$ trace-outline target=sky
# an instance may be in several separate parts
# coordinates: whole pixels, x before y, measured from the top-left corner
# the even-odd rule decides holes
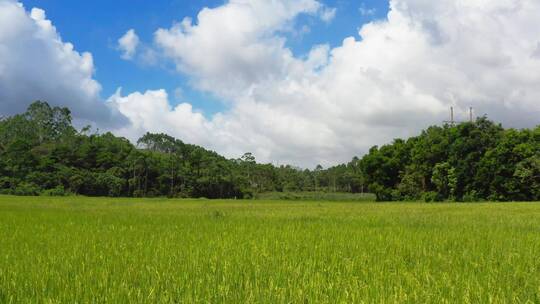
[[[35,99],[45,100],[54,105],[71,107],[78,126],[90,124],[101,131],[110,131],[133,141],[146,132],[164,132],[190,143],[201,145],[233,159],[251,151],[259,161],[313,168],[318,164],[328,166],[347,161],[368,151],[371,146],[385,144],[396,138],[412,136],[428,126],[448,119],[450,106],[455,107],[458,121],[466,119],[469,107],[474,107],[476,116],[486,115],[508,127],[531,127],[540,123],[540,28],[537,20],[540,13],[540,3],[536,0],[389,0],[326,0],[208,0],[132,1],[0,0],[0,116],[21,112]]]
[[[53,0],[21,1],[28,10],[34,7],[46,10],[47,18],[53,22],[64,41],[73,43],[79,52],[90,52],[93,56],[96,72],[94,77],[102,86],[102,97],[111,96],[121,86],[124,92],[144,91],[150,89],[164,89],[172,94],[171,103],[176,104],[187,99],[199,110],[209,116],[227,108],[218,99],[210,93],[193,89],[189,84],[189,78],[184,74],[176,73],[174,66],[167,62],[152,64],[121,60],[117,46],[118,39],[132,28],[142,43],[151,43],[155,29],[169,27],[175,22],[179,22],[187,16],[195,20],[200,10],[206,7],[213,8],[220,6],[227,2],[220,0],[200,0],[196,1],[176,0],[167,1],[119,0],[111,1],[105,0],[83,1]],[[338,19],[334,17],[333,22],[327,23],[310,16],[299,16],[297,30],[301,30],[305,26],[309,26],[309,32],[298,35],[287,33],[287,45],[298,57],[308,53],[312,45],[327,43],[333,46],[339,45],[344,38],[357,33],[357,27],[366,22],[386,17],[389,2],[378,0],[365,1],[360,5],[354,1],[337,1],[326,2],[329,7],[336,8]],[[182,93],[182,98],[174,98],[174,91]],[[362,14],[362,9],[369,13]],[[357,24],[352,28],[350,24]]]

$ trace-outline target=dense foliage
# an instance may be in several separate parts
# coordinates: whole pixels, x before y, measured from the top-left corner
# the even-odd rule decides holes
[[[238,159],[228,159],[198,146],[187,144],[168,135],[146,133],[135,145],[110,133],[90,134],[88,127],[78,131],[73,127],[70,109],[49,106],[46,102],[34,102],[25,113],[0,120],[0,193],[23,195],[49,195],[78,194],[92,196],[123,196],[146,197],[158,196],[224,198],[248,198],[257,193],[306,191],[363,193],[368,190],[376,195],[378,200],[413,200],[424,199],[428,201],[454,200],[458,201],[489,200],[540,200],[540,126],[533,130],[504,129],[485,118],[480,118],[474,123],[430,127],[419,136],[404,140],[399,139],[388,145],[373,148],[361,159],[356,157],[349,163],[325,169],[318,165],[314,170],[304,170],[290,166],[275,166],[271,164],[257,164],[252,154],[247,153]]]
[[[135,146],[126,139],[117,137],[110,133],[100,134],[89,134],[89,127],[78,132],[73,126],[69,109],[49,106],[46,102],[35,102],[22,114],[0,120],[0,192],[5,194],[26,195],[49,195],[78,194],[92,196],[120,196],[151,197],[155,196],[223,198],[250,198],[255,193],[274,191],[324,190],[328,188],[329,178],[324,176],[321,169],[311,171],[285,166],[276,167],[270,164],[257,164],[252,154],[247,153],[239,159],[228,160],[214,152],[181,141],[165,134],[147,134],[140,138]]]
[[[392,144],[379,147],[373,147],[361,161],[361,167],[370,190],[377,195],[378,200],[416,200],[423,197],[426,201],[475,201],[482,200],[505,201],[523,201],[540,200],[540,126],[533,130],[525,129],[521,130],[505,129],[484,118],[479,118],[473,123],[464,123],[454,126],[446,125],[441,127],[433,126],[422,132],[420,136],[405,140],[395,140]]]

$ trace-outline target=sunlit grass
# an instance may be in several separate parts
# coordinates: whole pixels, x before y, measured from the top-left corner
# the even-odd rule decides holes
[[[216,303],[313,303],[402,302],[417,303],[540,302],[540,205],[531,203],[487,204],[402,204],[189,200],[185,201],[126,199],[0,197],[0,303],[40,302],[81,303],[193,302]]]

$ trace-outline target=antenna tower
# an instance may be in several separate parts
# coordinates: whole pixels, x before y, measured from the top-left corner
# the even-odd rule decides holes
[[[450,126],[454,126],[459,122],[455,120],[454,107],[450,107],[450,120],[443,121],[444,123],[450,125]],[[470,107],[469,110],[469,122],[473,123],[474,122],[473,113],[473,107]]]
[[[452,107],[450,107],[450,119],[449,121],[445,121],[443,122],[452,126],[456,125],[455,124],[454,115],[454,108]]]

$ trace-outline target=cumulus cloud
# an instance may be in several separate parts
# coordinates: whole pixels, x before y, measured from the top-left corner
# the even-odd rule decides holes
[[[484,113],[508,126],[524,127],[538,124],[540,92],[537,88],[540,81],[540,61],[537,57],[540,39],[540,28],[536,26],[540,10],[540,2],[533,0],[479,0],[459,1],[391,0],[387,19],[364,24],[356,37],[346,37],[341,45],[332,49],[326,45],[315,46],[307,56],[295,57],[287,47],[282,32],[299,14],[316,14],[322,6],[315,1],[279,1],[235,0],[213,9],[202,9],[195,23],[188,18],[168,29],[159,29],[155,35],[155,43],[167,57],[174,61],[179,71],[190,76],[194,86],[226,99],[231,109],[207,119],[186,104],[172,108],[164,91],[154,97],[155,92],[137,93],[123,97],[117,96],[120,111],[130,118],[140,133],[144,130],[167,130],[172,134],[214,149],[232,157],[251,150],[262,161],[280,161],[306,166],[335,164],[365,152],[373,145],[385,143],[396,137],[410,136],[431,124],[438,124],[447,117],[450,105],[456,107],[458,118],[465,119],[468,107],[473,106],[479,115]],[[161,113],[155,116],[150,110],[157,102]],[[150,108],[138,114],[125,108]],[[124,129],[126,136],[135,136],[136,131]]]
[[[159,29],[155,34],[155,43],[167,56],[175,61],[179,71],[190,74],[194,79],[194,84],[197,88],[208,91],[216,92],[225,97],[233,97],[238,89],[246,90],[254,84],[285,77],[287,72],[286,66],[295,60],[290,50],[284,47],[285,39],[274,33],[287,30],[295,17],[302,13],[315,15],[319,11],[321,4],[314,0],[278,1],[256,0],[233,0],[224,5],[213,9],[206,8],[200,11],[195,24],[190,18],[186,18],[181,22],[174,25],[169,29]]]
[[[35,8],[28,13],[20,3],[10,0],[0,0],[0,114],[9,115],[24,111],[29,104],[36,100],[44,100],[54,105],[69,106],[78,119],[97,122],[106,126],[112,126],[123,121],[114,108],[108,106],[100,100],[99,95],[101,88],[100,84],[92,78],[94,73],[94,65],[91,53],[78,53],[71,44],[63,41],[50,20],[47,19],[43,10]]]
[[[115,106],[120,112],[129,117],[131,123],[121,128],[116,128],[116,133],[136,141],[137,137],[143,134],[147,131],[160,132],[177,135],[188,143],[197,142],[206,146],[210,144],[206,139],[209,133],[209,124],[202,114],[195,112],[190,104],[182,103],[173,108],[170,104],[167,92],[164,90],[147,91],[143,93],[136,92],[123,97],[120,88],[116,93],[108,99],[108,103]]]
[[[140,41],[134,29],[130,29],[120,38],[118,40],[118,50],[122,51],[121,58],[125,60],[129,60],[133,59],[134,55],[135,55]]]
[[[218,151],[230,157],[240,157],[245,151],[250,151],[257,155],[261,160],[270,161],[288,161],[295,164],[304,164],[313,157],[312,143],[328,139],[331,131],[323,125],[306,118],[300,118],[292,113],[288,114],[267,105],[246,100],[227,113],[218,113],[208,120],[188,103],[182,103],[173,107],[170,102],[168,94],[163,90],[156,90],[143,93],[136,92],[122,97],[120,90],[108,100],[125,115],[130,118],[132,124],[123,128],[116,129],[115,133],[135,141],[138,137],[148,131],[169,133],[189,143],[195,143]],[[318,148],[324,148],[328,154],[333,153],[338,141],[318,142]],[[284,144],[288,146],[288,151],[268,149],[277,144]],[[290,151],[294,151],[295,155],[291,158]],[[275,141],[275,137],[280,137],[279,143]],[[294,128],[289,127],[294,124]]]
[[[320,12],[320,17],[324,22],[329,23],[335,18],[337,10],[336,8],[327,7],[323,7]]]
[[[386,143],[393,138],[411,136],[426,126],[446,120],[450,105],[456,108],[458,118],[465,119],[468,107],[472,106],[480,116],[485,113],[508,126],[526,127],[538,124],[540,92],[537,88],[540,81],[540,29],[536,25],[540,10],[540,2],[533,0],[479,0],[459,1],[391,0],[387,19],[362,25],[357,36],[344,38],[342,45],[332,48],[327,44],[313,46],[309,53],[296,57],[286,44],[287,34],[295,27],[298,15],[306,14],[320,18],[324,5],[314,0],[232,0],[216,8],[201,10],[196,20],[185,19],[167,29],[157,29],[151,58],[164,56],[173,62],[179,72],[188,75],[194,88],[206,91],[224,100],[229,110],[206,117],[187,102],[174,106],[167,92],[160,90],[122,94],[120,90],[104,103],[99,99],[100,85],[93,78],[94,66],[91,54],[77,52],[71,44],[64,42],[42,10],[34,9],[28,12],[14,0],[0,0],[0,115],[20,112],[34,99],[44,99],[54,104],[71,107],[79,118],[100,122],[99,128],[111,130],[134,140],[147,131],[168,133],[188,142],[203,145],[233,158],[250,150],[262,161],[279,161],[309,167],[318,163],[329,165],[348,160],[367,151],[371,145]],[[119,121],[118,117],[127,117],[129,124],[110,126],[110,120]],[[132,55],[140,53],[135,46]]]

